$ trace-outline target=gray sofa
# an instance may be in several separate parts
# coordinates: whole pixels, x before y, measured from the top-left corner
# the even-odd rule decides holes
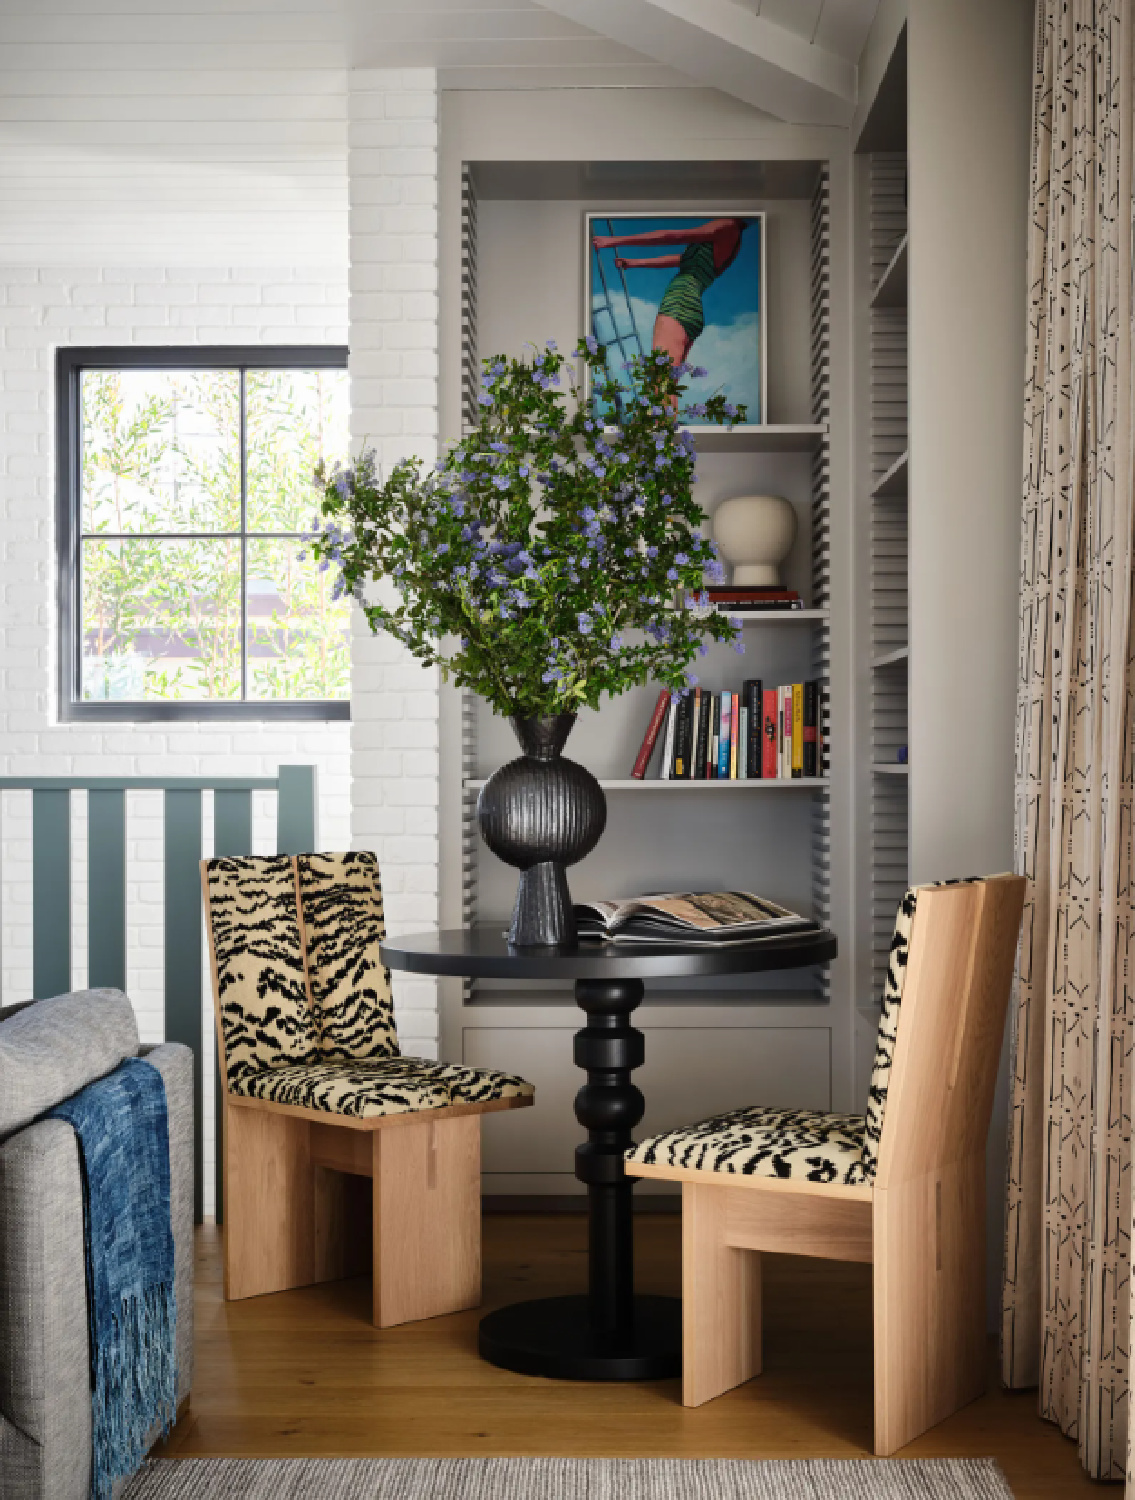
[[[189,1048],[176,1044],[141,1048],[132,1006],[122,991],[98,988],[0,1011],[0,1495],[5,1500],[85,1500],[89,1493],[91,1426],[82,1193],[77,1141],[68,1123],[38,1118],[55,1104],[117,1067],[125,1057],[142,1055],[162,1072],[168,1101],[177,1310],[178,1407],[190,1394],[193,1356],[193,1059]]]

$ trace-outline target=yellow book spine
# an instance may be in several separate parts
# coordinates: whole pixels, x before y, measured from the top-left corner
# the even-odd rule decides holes
[[[732,695],[731,718],[730,768],[729,775],[731,780],[737,780],[737,762],[740,727],[740,703],[739,694],[735,693]]]
[[[792,750],[791,769],[793,778],[803,777],[803,683],[797,683],[792,685]]]

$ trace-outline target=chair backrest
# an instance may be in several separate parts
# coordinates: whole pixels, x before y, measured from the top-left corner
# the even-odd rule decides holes
[[[226,1087],[250,1074],[298,1063],[371,1059],[398,1055],[389,977],[378,952],[384,932],[381,886],[376,858],[368,852],[212,859],[201,863],[215,999],[219,1057]]]
[[[984,1157],[1026,887],[1022,876],[1004,875],[916,888],[906,894],[898,921],[873,1079],[865,1161],[866,1173],[881,1188],[928,1174],[946,1164]]]

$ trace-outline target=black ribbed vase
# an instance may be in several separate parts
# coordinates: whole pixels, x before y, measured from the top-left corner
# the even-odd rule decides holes
[[[579,861],[596,846],[606,824],[606,800],[598,781],[584,768],[560,754],[576,719],[574,713],[510,720],[524,753],[495,771],[480,792],[477,807],[478,824],[486,845],[503,861],[522,870],[508,938],[515,946],[546,946],[574,939],[572,904],[564,867]]]

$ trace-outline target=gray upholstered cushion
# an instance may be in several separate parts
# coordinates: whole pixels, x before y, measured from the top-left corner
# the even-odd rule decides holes
[[[127,1057],[137,1054],[139,1041],[133,1008],[125,994],[116,989],[95,989],[45,999],[0,1022],[0,1139],[18,1130],[95,1079],[108,1074]]]

